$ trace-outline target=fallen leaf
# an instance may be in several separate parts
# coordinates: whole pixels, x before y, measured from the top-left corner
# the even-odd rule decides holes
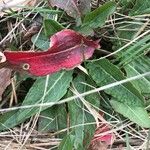
[[[90,11],[91,7],[91,0],[86,1],[88,0],[49,0],[51,6],[53,7],[55,6],[62,9],[70,16],[75,18],[80,17]]]
[[[99,121],[103,122],[104,123],[99,123],[99,125],[98,125],[96,130],[94,134],[94,137],[92,139],[89,147],[88,150],[107,150],[109,145],[112,145],[114,143],[115,139],[115,135],[112,131],[111,133],[111,127],[104,118],[104,114],[101,110],[99,113],[100,117],[101,116]]]
[[[93,141],[98,140],[102,141],[100,142],[104,142],[108,145],[111,145],[113,143],[114,139],[114,134],[112,133],[105,133],[111,130],[111,129],[108,125],[104,125],[102,126],[101,126],[96,130]],[[100,135],[103,134],[105,135]]]
[[[95,132],[94,136],[89,147],[89,150],[107,150],[108,146],[113,144],[114,140],[115,140],[115,136],[114,133],[110,132],[111,131],[111,127],[107,124],[103,124],[99,126]]]
[[[10,77],[11,79],[11,70],[10,69],[2,68],[4,69],[0,69],[0,101],[3,93],[7,87],[11,82]]]
[[[5,51],[4,54],[6,58],[5,67],[13,68],[14,69],[19,70],[26,71],[33,75],[38,76],[43,76],[45,75],[54,73],[59,71],[63,69],[72,69],[80,64],[86,59],[90,58],[93,54],[94,50],[100,46],[97,42],[90,40],[86,38],[80,34],[72,30],[67,29],[61,30],[63,31],[58,32],[51,37],[50,42],[51,46],[50,47],[47,51],[43,52],[24,52],[20,51],[16,52],[9,51]]]

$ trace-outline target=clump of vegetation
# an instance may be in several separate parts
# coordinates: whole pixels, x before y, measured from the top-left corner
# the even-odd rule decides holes
[[[0,44],[1,48],[0,57],[0,92],[1,106],[0,110],[1,114],[0,119],[0,149],[10,148],[33,149],[86,150],[98,150],[122,148],[133,149],[149,149],[149,133],[150,123],[149,114],[150,82],[150,60],[149,56],[150,44],[150,25],[149,21],[150,13],[150,4],[148,0],[143,1],[139,0],[116,0],[112,1],[88,0],[51,0],[35,1],[26,2],[12,1],[12,3],[6,2],[0,2],[1,15],[0,26]]]

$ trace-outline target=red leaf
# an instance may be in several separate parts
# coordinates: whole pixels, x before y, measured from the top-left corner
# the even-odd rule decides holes
[[[96,131],[94,137],[93,142],[97,140],[103,142],[104,142],[108,145],[111,145],[114,141],[115,138],[114,133],[110,132],[111,130],[111,128],[107,125],[103,124],[105,125],[100,126]],[[100,135],[100,134],[104,134],[105,135]],[[111,133],[106,133],[109,132]]]
[[[51,37],[51,47],[45,52],[20,52],[22,51],[17,52],[5,51],[4,53],[6,57],[6,62],[8,67],[14,68],[18,70],[25,70],[29,72],[31,74],[37,76],[41,76],[54,73],[63,69],[71,69],[82,63],[82,61],[91,57],[95,49],[99,47],[98,43],[91,40],[89,40],[73,30],[66,29],[57,33]]]
[[[104,114],[101,110],[99,113],[100,116],[99,119],[101,121],[99,125],[98,125],[96,130],[94,134],[94,137],[92,139],[89,147],[88,150],[107,150],[109,145],[112,145],[114,143],[115,139],[116,138],[114,133],[111,129],[111,127],[104,118],[103,119]]]
[[[111,129],[109,125],[107,124],[104,124],[100,125],[97,129],[91,142],[88,150],[107,150],[108,146],[113,144],[114,140],[115,140],[115,136],[113,132],[111,132]]]

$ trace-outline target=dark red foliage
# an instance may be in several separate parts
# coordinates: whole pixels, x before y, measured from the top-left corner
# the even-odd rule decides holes
[[[71,69],[82,63],[84,60],[90,58],[93,54],[94,50],[100,46],[97,42],[90,40],[86,38],[80,34],[72,30],[66,29],[63,30],[53,35],[50,40],[51,41],[51,45],[49,49],[47,51],[43,52],[25,52],[19,51],[15,52],[9,51],[5,51],[4,53],[6,57],[6,61],[7,67],[16,69],[17,70],[23,70],[28,72],[33,75],[38,76],[43,76],[45,75],[54,73],[63,69]]]

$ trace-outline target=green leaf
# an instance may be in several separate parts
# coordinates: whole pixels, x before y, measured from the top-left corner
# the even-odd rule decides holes
[[[146,111],[143,107],[137,107],[126,105],[128,104],[121,103],[115,100],[111,100],[110,102],[115,111],[120,113],[124,116],[129,118],[132,121],[143,127],[148,128],[150,127],[150,121],[149,116]]]
[[[150,48],[150,43],[149,38],[150,40],[150,35],[148,35],[144,37],[132,46],[131,46],[122,52],[121,55],[120,54],[118,58],[122,59],[120,60],[122,61],[118,64],[121,65],[125,65],[136,59],[146,52],[148,52],[150,50],[149,46]]]
[[[124,20],[117,25],[116,26],[116,33],[117,33],[114,39],[114,34],[112,39],[113,40],[111,40],[113,44],[113,50],[115,51],[120,48],[126,44],[127,44],[127,41],[130,41],[136,38],[134,37],[137,37],[137,31],[139,31],[143,25],[142,21],[136,20],[135,22],[129,21],[127,20],[129,19],[126,19]],[[129,47],[126,48],[122,51],[118,52],[117,55],[119,56],[123,53],[127,51],[128,48],[129,50]],[[139,42],[135,43],[137,42],[133,43],[130,47],[134,46],[133,45],[138,43]],[[124,55],[127,56],[128,58],[128,55]],[[134,52],[136,51],[135,49]]]
[[[60,144],[58,148],[58,150],[73,150],[74,138],[74,136],[70,134],[65,137],[64,138]]]
[[[106,21],[108,16],[112,14],[113,14],[114,10],[115,12],[116,7],[116,3],[115,3],[111,1],[109,2],[108,2],[98,8],[91,12],[86,15],[85,16],[83,22],[83,24],[81,28],[87,26],[85,27],[94,28],[101,27],[105,24],[105,20]]]
[[[68,103],[68,108],[70,116],[70,126],[80,125],[80,126],[73,128],[74,133],[75,137],[74,144],[75,149],[79,149],[79,146],[83,145],[84,133],[85,116],[85,108],[83,104],[80,100],[75,100],[77,101],[72,101]],[[81,93],[85,92],[85,90],[86,86],[80,83],[85,81],[85,76],[81,75],[78,75],[73,82],[74,86],[79,93]]]
[[[59,72],[50,76],[38,78],[33,85],[26,96],[24,102],[23,100],[22,106],[30,105],[34,105],[43,103],[52,102],[56,102],[60,100],[64,95],[66,93],[72,79],[72,71],[61,71],[63,72]],[[46,107],[38,108],[40,107],[34,107],[26,109],[21,109],[16,112],[17,113],[12,114],[10,118],[9,118],[4,122],[2,122],[0,123],[5,125],[3,126],[1,124],[0,126],[0,130],[4,130],[5,128],[4,126],[9,127],[9,128],[13,127],[18,124],[24,121],[28,118],[51,106]],[[4,115],[1,117],[5,117],[5,113]]]
[[[112,96],[112,99],[116,101],[116,103],[113,101],[111,101],[111,103],[114,109],[118,112],[122,114],[130,119],[134,122],[144,127],[150,127],[150,121],[147,116],[149,116],[148,115],[144,109],[144,100],[137,89],[130,83],[126,83],[121,85],[104,90],[106,93]],[[88,64],[89,73],[92,77],[95,82],[96,82],[98,86],[102,86],[125,79],[125,78],[122,72],[114,65],[107,60],[106,59],[102,59],[104,60],[101,60],[94,62]],[[145,121],[141,121],[141,119],[137,118],[136,113],[138,114],[142,113],[143,118],[147,118],[148,120],[144,122]],[[131,110],[129,110],[127,114],[127,111],[129,109]],[[124,106],[124,110],[123,108]]]
[[[121,9],[118,11],[122,14],[129,13],[132,9],[135,4],[135,0],[119,0],[117,4],[118,4],[118,5]]]
[[[10,129],[8,125],[8,127],[5,127],[5,125],[3,123],[7,121],[12,115],[13,113],[14,115],[17,111],[16,109],[15,111],[11,111],[6,113],[2,115],[1,113],[0,118],[0,126],[4,127],[2,128]]]
[[[136,21],[136,22],[135,24],[131,22],[125,21],[126,22],[122,22],[121,25],[116,26],[116,30],[118,38],[117,38],[116,42],[118,42],[118,40],[123,40],[124,43],[122,44],[126,44],[126,40],[125,42],[124,39],[129,40],[130,40],[134,39],[136,34],[137,34],[137,32],[141,27],[143,24],[141,21]],[[131,32],[126,32],[129,31]]]
[[[92,77],[95,82],[96,82],[98,86],[102,86],[115,82],[125,79],[123,73],[119,70],[120,69],[111,63],[106,59],[103,59],[95,62],[93,62],[88,64],[89,73]],[[105,92],[109,94],[113,97],[117,99],[119,101],[128,105],[139,106],[143,106],[144,102],[144,101],[143,97],[142,97],[137,89],[135,89],[131,83],[127,83],[105,90]]]
[[[132,12],[131,10],[130,15],[137,15],[146,14],[150,13],[150,1],[148,0],[143,0],[145,1],[140,0],[136,0],[136,2],[133,8],[132,7]]]
[[[149,71],[150,67],[150,59],[148,57],[144,56],[141,57],[135,60],[129,64],[124,67],[125,71],[126,69],[127,77],[130,77],[138,75]],[[144,77],[139,80],[132,81],[132,84],[143,94],[150,94],[150,77],[148,76],[146,77]]]
[[[87,127],[86,123],[94,122],[95,121],[93,116],[89,113],[87,113],[87,109],[81,101],[80,99],[76,99],[75,101],[72,101],[68,103],[68,107],[70,118],[70,126],[77,126],[72,129],[72,136],[74,133],[75,138],[74,141],[74,145],[75,149],[83,149],[88,147],[95,130],[95,125],[88,125]],[[83,93],[83,92],[87,91],[87,85],[81,83],[84,82],[88,83],[88,82],[85,75],[81,74],[80,74],[73,80],[73,84],[75,88],[79,93]],[[93,104],[95,104],[95,106],[99,107],[99,97],[97,98],[98,93],[95,93],[91,95],[91,97],[87,97],[86,96],[85,100],[89,100],[87,99],[90,98],[93,96],[93,99],[90,99],[90,101]],[[84,142],[84,146],[83,144]],[[89,88],[88,89],[89,91]]]
[[[50,46],[50,42],[48,38],[42,33],[40,34],[36,34],[33,36],[32,36],[31,40],[34,45],[38,48],[42,50],[47,50]]]
[[[60,130],[65,129],[67,126],[67,114],[64,103],[63,105],[57,105],[47,109],[41,112],[39,119],[38,126],[38,131],[43,132],[57,131]]]
[[[65,29],[64,28],[61,24],[54,20],[50,19],[45,19],[44,22],[44,30],[47,37],[49,37],[56,33],[57,32],[63,30],[61,29]]]
[[[75,30],[86,36],[91,35],[89,36],[94,36],[94,30],[91,28],[84,26],[86,27],[82,27],[80,26],[78,27],[77,27],[73,30]]]
[[[81,109],[85,109],[84,108],[83,104],[78,101],[77,102],[73,101],[74,102],[70,102],[68,106],[69,107],[70,121],[70,125],[71,127],[77,125],[81,125],[77,127],[75,127],[71,130],[75,131],[73,132],[75,137],[74,144],[75,149],[77,149],[81,146],[83,145],[84,133],[84,127],[85,119],[84,121],[85,117],[84,119],[85,115],[84,117],[85,113],[84,110]]]

